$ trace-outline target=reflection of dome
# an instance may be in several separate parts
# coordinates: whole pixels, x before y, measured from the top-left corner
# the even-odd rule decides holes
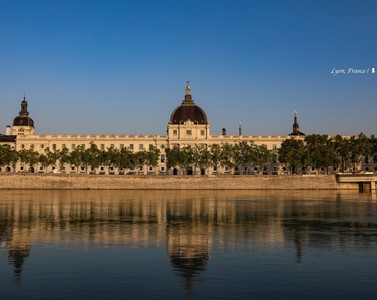
[[[190,246],[186,247],[179,246],[169,251],[170,260],[172,264],[177,270],[185,273],[189,272],[193,274],[197,273],[199,271],[205,270],[209,259],[209,251],[208,247]]]
[[[182,124],[189,120],[196,124],[206,124],[208,123],[206,114],[205,114],[204,110],[195,104],[192,98],[189,83],[187,83],[186,90],[186,94],[184,99],[181,105],[176,108],[172,113],[170,119],[170,124]]]
[[[21,111],[19,112],[19,116],[15,117],[13,122],[13,126],[27,126],[34,127],[34,122],[32,118],[30,116],[29,118],[29,113],[27,109],[28,104],[27,103],[26,98],[24,97],[21,103]]]
[[[185,285],[188,290],[191,290],[193,283],[194,276],[207,269],[206,268],[210,257],[210,242],[208,236],[202,233],[200,226],[193,228],[190,226],[185,226],[181,224],[177,226],[168,224],[167,229],[167,237],[168,253],[171,264],[175,272],[185,280]]]
[[[22,268],[24,263],[25,258],[29,257],[30,251],[30,245],[27,243],[23,243],[19,244],[18,243],[14,244],[9,247],[8,258],[9,263],[14,266],[14,270],[16,278],[16,280],[19,280],[22,272]]]

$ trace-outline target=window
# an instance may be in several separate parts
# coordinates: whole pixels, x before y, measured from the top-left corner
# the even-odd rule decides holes
[[[41,148],[43,149],[44,148],[44,144],[41,144],[40,147]]]
[[[66,148],[66,144],[62,144],[62,149],[65,149]]]
[[[24,129],[22,128],[18,130],[18,135],[24,135]]]
[[[130,150],[134,150],[134,145],[132,144],[130,144],[129,148]]]
[[[123,149],[124,148],[124,144],[120,144],[120,149]]]
[[[161,160],[160,158],[161,163],[165,163],[165,159],[166,159],[164,154],[161,155]]]
[[[20,171],[23,171],[24,169],[24,167],[22,165],[20,168]]]
[[[114,144],[110,144],[110,148],[114,149]]]
[[[100,146],[101,150],[105,150],[105,144],[101,144]]]
[[[85,144],[81,144],[82,148],[85,149]]]
[[[205,134],[205,130],[201,130],[201,136],[204,136]]]
[[[191,136],[192,134],[192,130],[186,130],[186,134],[187,136]]]
[[[368,164],[369,162],[369,157],[367,155],[365,158],[365,163]]]
[[[143,144],[139,144],[139,150],[143,150],[144,148]]]
[[[75,169],[75,167],[73,165],[71,168],[71,171],[74,171]]]
[[[173,135],[176,136],[177,136],[177,130],[173,130]]]
[[[71,148],[73,151],[76,147],[76,145],[74,144],[73,145],[72,143]]]
[[[161,171],[165,171],[165,167],[161,167]]]
[[[149,144],[149,150],[152,150],[153,148],[153,144]]]
[[[52,144],[52,149],[55,150],[56,150],[56,144]]]

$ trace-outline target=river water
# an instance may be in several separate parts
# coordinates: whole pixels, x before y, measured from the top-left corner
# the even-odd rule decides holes
[[[0,191],[0,299],[377,299],[377,195],[369,193],[301,191],[295,192],[234,191]]]

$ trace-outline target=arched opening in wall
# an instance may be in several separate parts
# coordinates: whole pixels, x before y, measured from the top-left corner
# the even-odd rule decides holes
[[[0,172],[2,172],[3,171],[1,167],[0,168]]]
[[[201,175],[205,175],[205,169],[203,167],[201,170]]]
[[[187,175],[193,175],[193,171],[192,167],[189,167],[187,170]]]
[[[4,171],[8,172],[11,172],[11,168],[9,166],[5,168],[7,169]]]
[[[35,171],[34,167],[30,167],[29,171],[30,173],[34,173]]]
[[[173,175],[177,175],[178,173],[178,172],[177,168],[174,168],[173,171]]]

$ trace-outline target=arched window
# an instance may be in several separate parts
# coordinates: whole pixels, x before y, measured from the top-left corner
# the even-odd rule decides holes
[[[24,135],[24,129],[22,128],[18,130],[18,135]]]

